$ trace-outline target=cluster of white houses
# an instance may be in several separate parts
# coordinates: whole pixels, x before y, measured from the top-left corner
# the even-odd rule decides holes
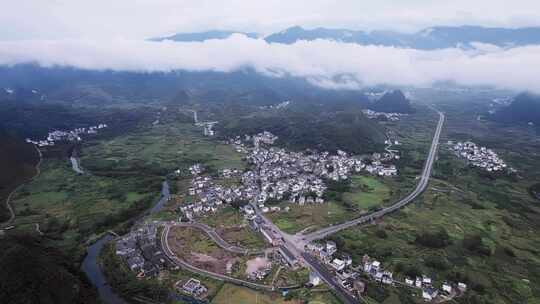
[[[467,159],[472,166],[481,168],[489,172],[501,172],[506,170],[513,171],[513,169],[508,167],[506,163],[492,150],[485,147],[481,147],[472,142],[468,141],[466,142],[459,142],[455,144],[449,142],[451,148],[455,153],[459,157]]]
[[[218,122],[214,121],[212,122],[202,122],[195,124],[198,126],[202,126],[203,128],[203,135],[206,136],[214,136],[215,134],[215,130],[213,129],[214,127]]]
[[[362,111],[368,118],[373,119],[377,119],[381,117],[382,116],[386,118],[387,120],[392,121],[397,121],[399,120],[401,116],[407,115],[408,114],[397,113],[393,113],[377,112],[369,109],[362,110]]]
[[[266,207],[265,203],[285,201],[301,205],[325,202],[324,195],[327,188],[324,182],[325,179],[336,181],[349,179],[351,175],[365,170],[370,173],[382,176],[397,175],[396,166],[387,164],[394,156],[387,153],[383,154],[376,153],[365,163],[361,159],[350,156],[345,151],[339,151],[335,154],[313,151],[293,152],[271,146],[278,137],[267,131],[251,136],[238,137],[229,141],[240,152],[245,154],[245,158],[251,165],[251,169],[241,173],[238,169],[226,169],[221,172],[221,177],[225,178],[238,177],[241,184],[227,187],[216,184],[210,176],[201,176],[203,169],[198,163],[189,168],[190,173],[194,176],[189,191],[189,195],[194,197],[195,201],[184,204],[180,209],[189,219],[215,211],[224,204],[235,202],[255,202],[262,212],[281,211],[280,207]]]
[[[258,108],[264,110],[277,109],[283,109],[290,105],[291,101],[289,100],[282,102],[278,104],[265,106],[261,106]]]
[[[26,140],[27,143],[31,143],[40,147],[50,146],[54,146],[55,142],[66,141],[82,141],[81,135],[86,134],[97,134],[98,130],[102,129],[107,128],[107,124],[97,124],[99,125],[89,127],[77,128],[73,130],[69,131],[65,131],[57,130],[49,132],[47,138],[42,140],[35,140],[28,138]]]
[[[399,159],[399,155],[393,152],[386,152],[382,154],[380,153],[374,153],[372,154],[368,164],[364,167],[367,172],[374,175],[385,176],[394,176],[398,174],[398,171],[395,165],[388,163],[394,159]]]
[[[363,255],[361,265],[357,266],[353,265],[350,256],[342,254],[338,254],[336,243],[332,241],[327,241],[324,243],[310,243],[306,245],[306,250],[310,252],[320,260],[330,269],[334,271],[336,281],[351,292],[355,291],[362,293],[365,288],[365,284],[361,282],[360,277],[366,277],[381,284],[392,285],[401,285],[416,289],[421,290],[423,299],[427,301],[433,301],[438,297],[441,299],[450,298],[458,294],[465,292],[467,288],[466,284],[462,283],[453,284],[448,282],[443,282],[440,289],[434,287],[434,282],[430,277],[423,275],[419,277],[413,278],[406,277],[404,282],[395,279],[392,272],[384,269],[381,262],[371,258],[367,255]]]
[[[332,241],[327,241],[324,243],[311,243],[307,244],[305,249],[320,260],[330,269],[335,273],[335,280],[344,288],[351,292],[355,292],[364,293],[365,285],[360,279],[360,273],[353,269],[352,258],[348,255],[342,254],[338,254],[336,243]],[[315,284],[310,277],[310,283]]]
[[[231,203],[242,198],[244,193],[240,187],[224,187],[214,183],[214,179],[209,176],[203,176],[196,174],[191,181],[190,187],[188,190],[188,194],[195,199],[193,202],[188,201],[178,209],[190,220],[194,219],[196,217],[215,212],[226,203]]]

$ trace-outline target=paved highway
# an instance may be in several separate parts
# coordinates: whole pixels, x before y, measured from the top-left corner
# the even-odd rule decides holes
[[[299,239],[298,242],[305,244],[315,240],[324,238],[332,234],[356,225],[367,223],[399,209],[410,203],[424,191],[428,184],[432,169],[433,164],[438,150],[439,140],[445,118],[444,114],[438,111],[439,119],[431,145],[430,151],[426,160],[420,180],[415,189],[409,194],[391,206],[380,210],[349,221],[322,229],[309,234],[296,236]]]

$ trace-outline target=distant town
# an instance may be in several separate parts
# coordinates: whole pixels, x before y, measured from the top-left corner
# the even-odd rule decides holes
[[[488,172],[515,172],[515,169],[510,167],[492,150],[485,147],[478,146],[472,142],[468,141],[466,142],[458,142],[454,144],[453,142],[449,142],[451,149],[458,157],[466,159],[469,163],[472,166],[480,168]]]
[[[378,112],[368,109],[362,110],[362,112],[370,119],[379,119],[382,117],[387,120],[392,121],[399,121],[402,116],[406,116],[408,114],[398,113],[394,113]]]
[[[88,134],[97,134],[99,130],[109,127],[105,123],[101,123],[94,126],[87,127],[77,128],[73,130],[69,131],[56,130],[49,132],[46,139],[38,140],[27,138],[26,141],[27,143],[31,143],[40,147],[54,146],[56,142],[67,141],[72,142],[77,141],[81,141],[82,139],[81,135]]]

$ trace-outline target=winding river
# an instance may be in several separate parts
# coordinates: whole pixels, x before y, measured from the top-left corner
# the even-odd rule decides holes
[[[112,235],[107,234],[101,238],[96,242],[87,248],[87,255],[84,260],[81,267],[84,272],[93,285],[97,288],[100,298],[104,303],[111,304],[121,304],[128,303],[115,293],[107,282],[105,276],[101,270],[100,266],[98,263],[98,257],[104,245],[114,238]]]
[[[114,238],[111,234],[106,234],[97,241],[87,248],[87,254],[83,261],[81,268],[91,282],[97,289],[102,302],[108,304],[127,304],[127,302],[114,292],[111,287],[107,282],[106,278],[98,262],[99,255],[104,245],[105,245]],[[161,196],[157,203],[146,213],[150,214],[155,213],[161,210],[170,197],[169,185],[167,181],[162,182]]]

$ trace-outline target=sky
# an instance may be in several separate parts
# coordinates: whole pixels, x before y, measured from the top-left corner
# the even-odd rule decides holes
[[[494,46],[477,44],[473,50],[451,49],[426,51],[377,46],[367,46],[327,41],[301,41],[291,45],[269,44],[261,39],[251,39],[241,35],[235,35],[225,40],[216,40],[197,43],[151,42],[147,38],[166,35],[178,32],[194,32],[212,29],[227,29],[268,34],[297,24],[309,28],[318,26],[368,30],[385,29],[410,32],[436,25],[476,25],[509,27],[540,26],[540,0],[452,0],[394,0],[362,1],[356,0],[244,1],[122,0],[47,0],[17,0],[4,2],[0,11],[0,65],[34,62],[46,66],[71,66],[87,69],[135,71],[170,71],[178,69],[196,71],[233,71],[249,66],[263,74],[275,77],[286,75],[304,77],[314,84],[329,88],[360,88],[376,84],[427,86],[439,81],[451,81],[465,85],[489,85],[497,87],[540,92],[540,84],[537,80],[540,67],[540,46],[533,46],[503,49]]]
[[[131,38],[145,38],[180,32],[189,32],[213,29],[226,29],[258,32],[266,34],[295,25],[310,27],[322,26],[329,27],[344,27],[352,29],[389,29],[408,32],[435,25],[461,25],[465,24],[509,27],[540,26],[540,2],[536,0],[387,0],[368,1],[354,0],[266,0],[262,1],[244,0],[106,0],[5,0],[0,11],[0,40],[29,39],[92,38],[114,37]]]

